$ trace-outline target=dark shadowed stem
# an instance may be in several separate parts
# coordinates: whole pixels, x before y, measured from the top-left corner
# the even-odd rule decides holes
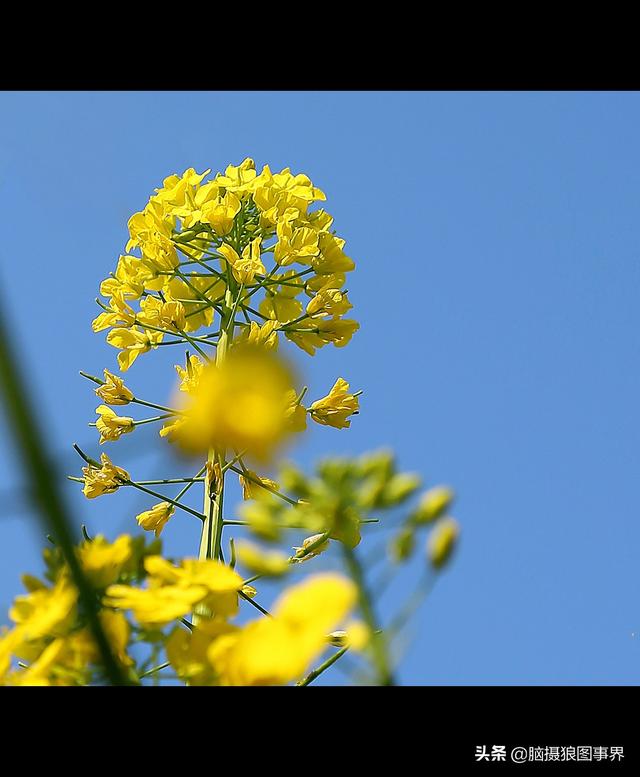
[[[7,420],[12,432],[24,469],[33,492],[44,531],[53,535],[63,554],[78,592],[80,604],[96,643],[108,682],[113,685],[132,685],[134,680],[129,679],[116,659],[100,621],[98,599],[93,588],[86,579],[75,552],[73,534],[67,517],[68,512],[58,485],[53,459],[48,452],[44,438],[40,434],[26,384],[19,371],[18,364],[10,344],[10,335],[0,309],[0,386],[3,395]]]

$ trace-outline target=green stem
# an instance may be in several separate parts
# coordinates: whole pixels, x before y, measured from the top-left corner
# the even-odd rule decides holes
[[[149,402],[141,400],[137,398],[132,398],[131,402],[166,412],[172,415],[184,415],[183,412],[154,403]]]
[[[204,521],[206,516],[182,504],[177,501],[159,493],[142,486],[138,483],[130,480],[124,480],[122,484],[132,486],[164,502],[167,502],[193,515],[203,521]]]
[[[379,628],[373,607],[372,601],[368,591],[362,567],[353,549],[342,544],[343,553],[348,571],[358,588],[359,603],[362,614],[371,634],[371,644],[378,682],[384,686],[395,685],[388,659],[384,636]]]
[[[348,651],[349,647],[347,646],[340,649],[315,669],[310,672],[305,678],[296,683],[296,686],[307,686],[335,663]]]
[[[166,662],[146,671],[139,675],[139,679],[142,679],[155,673],[170,666],[170,662]]]
[[[228,466],[228,469],[242,476],[246,479],[268,491],[291,505],[298,506],[298,501],[291,498],[274,489],[270,488],[261,481],[253,476],[246,470],[239,469],[234,466]]]

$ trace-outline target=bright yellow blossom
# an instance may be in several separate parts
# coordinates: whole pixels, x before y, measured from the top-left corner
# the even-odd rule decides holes
[[[95,333],[111,327],[120,326],[129,326],[133,325],[136,319],[135,311],[131,307],[124,299],[120,292],[114,292],[110,302],[110,310],[101,312],[92,322],[92,328]]]
[[[96,395],[108,405],[123,405],[128,404],[134,398],[134,394],[124,385],[123,379],[113,374],[104,368],[104,373],[105,383],[95,390]]]
[[[135,426],[133,418],[118,416],[111,408],[106,405],[101,405],[95,410],[99,417],[95,425],[100,433],[100,445],[107,441],[115,441],[119,439],[122,434],[133,432]]]
[[[235,217],[239,212],[241,208],[240,200],[234,195],[232,191],[227,191],[223,197],[219,197],[214,201],[210,201],[202,206],[200,221],[203,223],[209,223],[218,236],[223,236],[229,233],[232,229]]]
[[[141,311],[136,318],[137,322],[143,326],[148,326],[182,332],[185,328],[186,324],[186,317],[184,305],[180,302],[172,301],[168,302],[164,302],[159,298],[151,296],[147,296],[140,303]]]
[[[349,416],[359,412],[359,400],[357,396],[349,393],[349,384],[342,378],[338,378],[327,396],[312,403],[309,409],[310,416],[318,423],[339,428],[348,428],[350,424]]]
[[[267,318],[273,320],[279,325],[288,323],[300,317],[302,310],[302,303],[286,294],[274,293],[269,292],[261,301],[258,309],[261,314]]]
[[[329,274],[339,272],[349,272],[355,268],[355,264],[353,260],[344,253],[343,249],[346,241],[327,232],[320,232],[318,242],[320,250],[319,256],[310,260],[310,263],[318,274]]]
[[[130,328],[113,328],[107,337],[107,342],[111,345],[116,348],[122,349],[118,356],[118,362],[121,372],[127,371],[139,355],[147,352],[152,348],[157,347],[157,343],[161,342],[164,336],[162,333],[147,330],[143,331],[134,326]]]
[[[218,186],[223,187],[228,191],[234,192],[241,197],[245,196],[253,187],[253,183],[256,176],[255,164],[253,159],[246,157],[239,166],[228,165],[223,176],[221,173],[216,176],[215,182]]]
[[[307,305],[306,311],[309,316],[320,315],[326,315],[339,316],[343,315],[353,307],[347,298],[346,293],[336,288],[323,288],[313,297]]]
[[[150,509],[139,514],[135,517],[138,523],[144,531],[154,531],[156,537],[159,537],[164,527],[175,512],[175,507],[167,502],[161,502]]]
[[[122,481],[128,481],[130,478],[128,471],[114,465],[109,458],[104,452],[101,456],[101,462],[102,466],[98,468],[92,465],[83,468],[84,480],[83,494],[90,499],[95,498],[101,495],[115,492],[122,485]]]
[[[223,244],[218,248],[218,252],[223,256],[230,266],[234,277],[238,282],[246,285],[252,283],[256,274],[265,274],[265,268],[262,262],[260,248],[261,242],[261,238],[255,238],[252,242],[243,249],[242,256],[238,255],[234,248],[227,244]]]
[[[319,252],[318,242],[319,238],[318,233],[313,229],[305,226],[299,227],[294,227],[291,221],[282,220],[277,223],[276,232],[278,240],[274,250],[274,259],[280,266],[286,266],[296,262],[309,264],[313,258],[317,256]]]
[[[260,325],[254,321],[251,321],[250,325],[244,328],[241,334],[236,341],[242,343],[244,342],[250,345],[267,349],[276,349],[278,344],[277,327],[279,322],[271,320]]]
[[[190,355],[186,369],[179,365],[174,366],[181,380],[179,387],[180,392],[192,393],[197,388],[204,364],[197,355]]]

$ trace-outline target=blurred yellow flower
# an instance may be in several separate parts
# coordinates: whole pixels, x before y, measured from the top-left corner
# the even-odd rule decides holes
[[[112,585],[107,589],[105,602],[107,606],[131,610],[139,623],[149,625],[163,625],[192,611],[198,604],[202,604],[219,617],[232,617],[237,611],[238,592],[243,586],[242,578],[232,569],[219,561],[184,559],[178,568],[160,556],[148,556],[143,563],[149,576],[149,587],[145,589],[124,585]]]
[[[288,556],[280,551],[276,550],[266,550],[261,548],[253,543],[247,541],[239,540],[236,544],[236,551],[238,560],[251,574],[263,576],[275,577],[283,575],[291,569]]]
[[[42,588],[16,597],[12,607],[9,612],[9,616],[19,627],[22,640],[36,640],[42,637],[64,634],[75,618],[77,597],[77,589],[64,577],[57,582],[53,588]]]
[[[459,534],[459,527],[457,522],[452,517],[446,517],[439,520],[436,524],[429,537],[428,544],[428,555],[429,559],[435,568],[440,568],[444,566],[449,559],[455,547]]]
[[[220,685],[279,685],[286,684],[301,677],[312,661],[322,653],[327,643],[327,634],[341,622],[355,605],[357,598],[357,587],[349,580],[339,575],[329,573],[315,576],[289,589],[279,597],[272,611],[272,617],[250,622],[237,631],[214,639],[208,650],[208,657],[216,673]]]
[[[78,549],[79,559],[84,572],[91,584],[98,588],[104,588],[117,580],[123,568],[132,557],[132,543],[130,535],[120,535],[113,543],[109,543],[103,535],[97,535],[93,540],[84,542]]]
[[[295,381],[289,365],[272,351],[246,346],[232,348],[220,365],[208,364],[202,372],[198,386],[184,406],[184,421],[175,429],[175,439],[188,452],[204,452],[214,448],[220,450],[230,449],[241,450],[261,461],[267,460],[290,431],[288,415],[288,394]]]

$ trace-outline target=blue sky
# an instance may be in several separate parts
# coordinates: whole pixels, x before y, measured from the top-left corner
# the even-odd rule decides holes
[[[640,313],[640,144],[637,138],[640,98],[638,93],[429,93],[412,92],[32,93],[0,93],[0,196],[5,223],[0,256],[0,287],[49,437],[63,471],[78,471],[78,460],[68,452],[74,440],[98,452],[93,420],[96,397],[78,372],[115,368],[116,351],[90,330],[99,282],[111,270],[126,241],[126,222],[166,175],[189,167],[221,169],[252,155],[257,164],[307,173],[328,195],[327,207],[358,266],[348,284],[361,329],[346,349],[327,348],[299,363],[315,396],[321,396],[339,374],[363,390],[362,411],[348,431],[315,428],[296,453],[305,465],[328,453],[357,453],[386,446],[395,448],[401,468],[422,472],[427,485],[450,483],[458,492],[455,514],[463,528],[459,553],[420,612],[400,678],[413,684],[637,684],[640,665],[640,528],[636,484],[639,467]],[[4,474],[0,512],[0,605],[3,615],[18,589],[21,571],[39,572],[40,533],[17,493],[21,478],[1,420],[0,463]],[[79,519],[110,537],[136,527],[132,516],[150,504],[128,493],[88,502],[71,486],[66,491]],[[142,479],[177,471],[144,426],[109,449],[115,461]],[[127,376],[149,396],[170,395],[172,356],[159,351],[135,364]],[[164,535],[170,553],[194,553],[198,527],[174,518]],[[383,603],[387,614],[413,585],[422,562],[418,558]]]

